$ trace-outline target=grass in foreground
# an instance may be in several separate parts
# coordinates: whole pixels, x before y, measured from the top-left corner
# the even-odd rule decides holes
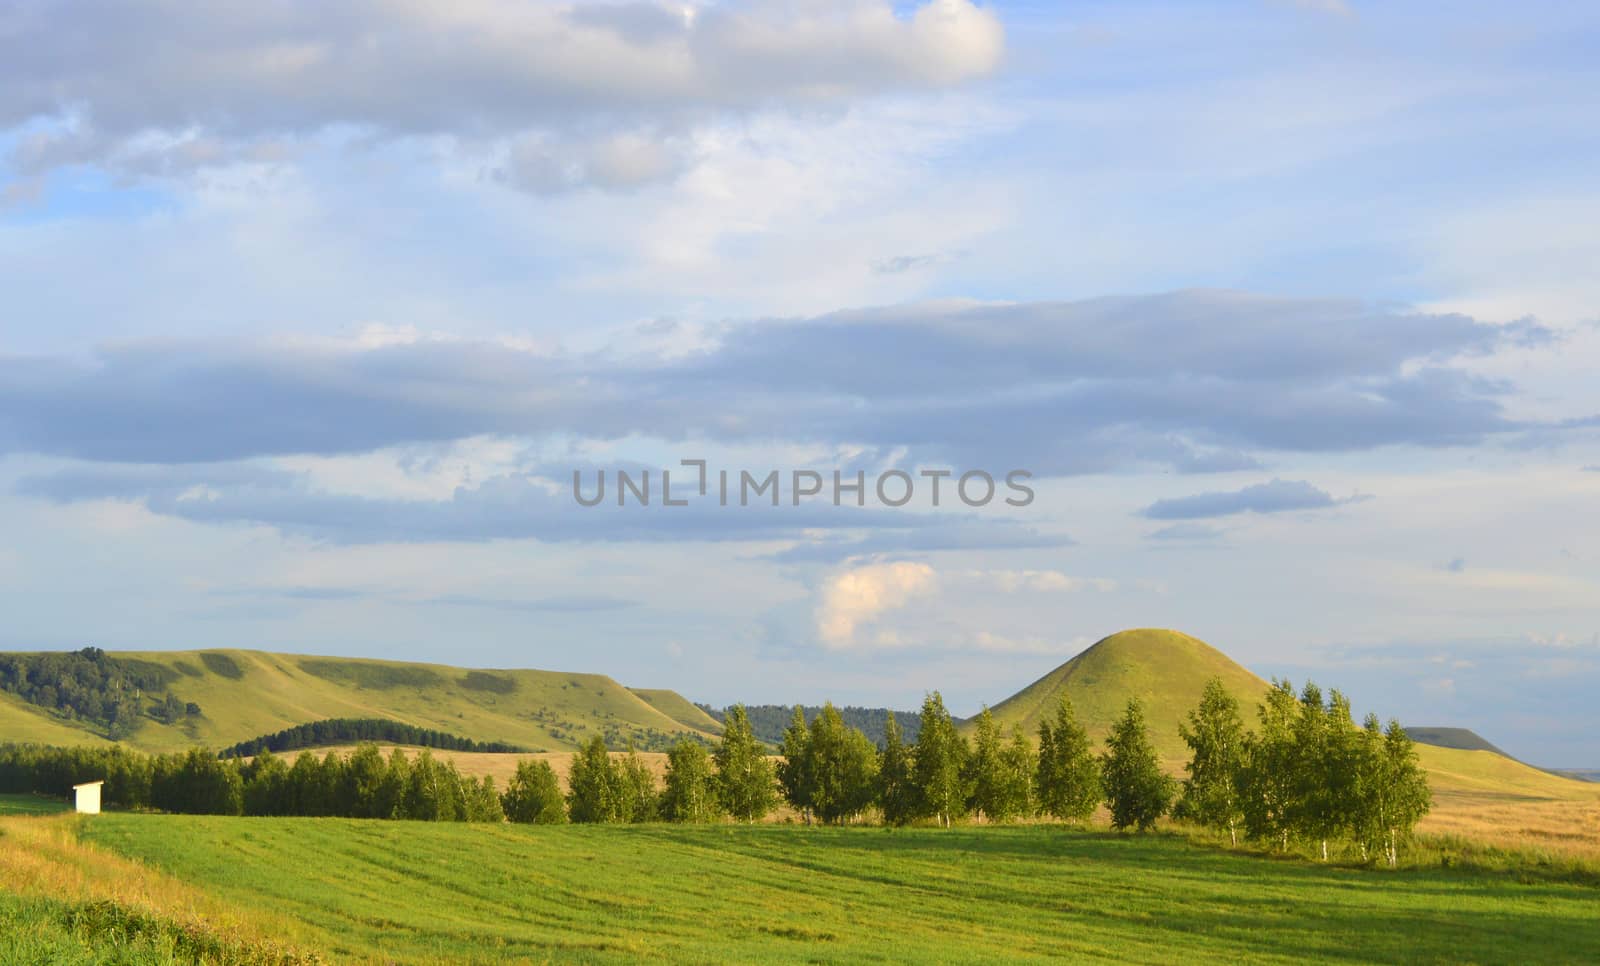
[[[1299,962],[1310,958],[1361,961],[1600,962],[1600,931],[1593,927],[1600,890],[1587,886],[1444,869],[1378,872],[1266,859],[1195,846],[1175,835],[1128,837],[1047,827],[885,830],[770,826],[498,827],[323,819],[245,819],[113,814],[82,823],[86,840],[155,865],[233,906],[298,920],[311,928],[305,938],[336,956],[405,961],[583,960],[864,961],[1018,961],[1060,956],[1142,962],[1172,960]]]
[[[245,966],[318,962],[279,941],[298,926],[291,921],[243,912],[197,888],[128,859],[84,844],[77,835],[86,819],[75,815],[13,816],[0,817],[0,963],[205,963]]]

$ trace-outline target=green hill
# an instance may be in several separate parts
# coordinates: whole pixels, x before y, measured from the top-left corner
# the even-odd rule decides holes
[[[1095,742],[1101,742],[1132,696],[1142,701],[1157,753],[1168,760],[1186,758],[1188,749],[1178,733],[1188,711],[1198,705],[1206,681],[1218,677],[1240,702],[1242,716],[1249,722],[1269,684],[1206,643],[1180,632],[1161,629],[1134,629],[1112,634],[990,709],[1005,732],[1018,722],[1030,736],[1035,734],[1041,717],[1055,712],[1062,691],[1071,698],[1078,718]]]
[[[1444,748],[1488,751],[1507,757],[1511,756],[1474,732],[1469,729],[1448,727],[1428,727],[1407,725],[1404,730],[1417,742]]]
[[[116,652],[111,657],[158,670],[174,696],[199,705],[199,715],[182,715],[170,724],[144,718],[125,743],[146,751],[171,751],[199,745],[221,748],[307,722],[336,718],[384,718],[485,742],[504,742],[536,750],[572,750],[596,733],[618,747],[630,741],[642,748],[659,747],[687,732],[712,737],[720,729],[680,711],[694,706],[671,691],[652,691],[650,702],[605,675],[528,670],[465,669],[442,665],[295,655],[235,650],[194,652]],[[65,744],[99,743],[103,738],[11,695],[0,695],[0,739]]]
[[[659,711],[685,727],[696,731],[718,734],[722,732],[723,724],[675,691],[664,689],[630,688],[631,692]]]

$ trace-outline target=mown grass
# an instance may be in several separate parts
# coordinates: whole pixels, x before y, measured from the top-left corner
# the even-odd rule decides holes
[[[0,816],[9,815],[46,815],[68,811],[71,807],[65,800],[29,794],[0,794]]]
[[[315,943],[336,957],[388,961],[708,961],[998,962],[1064,957],[1131,962],[1171,961],[1548,962],[1600,962],[1600,930],[1595,927],[1600,890],[1588,885],[1441,868],[1389,872],[1271,859],[1196,845],[1177,835],[1127,836],[1050,826],[896,830],[785,826],[493,827],[324,819],[241,819],[120,814],[82,823],[88,841],[156,866],[234,906],[299,920]]]

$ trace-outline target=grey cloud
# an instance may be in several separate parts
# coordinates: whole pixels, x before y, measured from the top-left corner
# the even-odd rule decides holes
[[[1162,466],[1191,473],[1254,467],[1260,451],[1362,451],[1390,445],[1461,446],[1530,428],[1503,412],[1513,387],[1453,367],[1453,360],[1553,338],[1533,325],[1494,326],[1457,315],[1398,314],[1349,302],[1266,298],[1226,292],[1195,291],[1088,302],[911,306],[804,319],[751,321],[723,326],[707,349],[681,357],[545,354],[485,342],[427,341],[374,347],[146,342],[103,350],[91,361],[0,356],[0,450],[138,463],[228,461],[275,455],[359,453],[402,444],[443,442],[484,434],[539,438],[706,440],[734,444],[780,442],[908,450],[915,461],[1062,475]]]
[[[1220,517],[1244,513],[1271,513],[1329,508],[1340,504],[1331,495],[1307,482],[1275,479],[1267,483],[1252,485],[1237,491],[1203,493],[1192,496],[1158,501],[1141,511],[1142,516],[1155,520],[1189,520]]]
[[[22,478],[16,489],[24,495],[61,503],[101,500],[135,502],[158,514],[197,523],[258,525],[337,544],[404,542],[478,542],[508,539],[534,539],[547,542],[805,541],[817,530],[870,530],[900,534],[904,548],[930,548],[954,538],[980,547],[987,532],[998,546],[1013,546],[1025,536],[1036,545],[1058,545],[1062,541],[1005,525],[974,522],[969,514],[920,512],[815,502],[793,505],[718,506],[714,497],[678,508],[656,505],[619,507],[614,503],[582,508],[572,499],[570,475],[560,479],[525,474],[496,476],[473,486],[461,486],[443,500],[401,500],[322,491],[313,487],[302,475],[248,466],[76,467]],[[957,536],[913,536],[916,532],[946,528]]]
[[[876,532],[857,538],[833,536],[805,541],[771,555],[768,559],[783,563],[836,563],[852,557],[922,553],[957,550],[1028,549],[1070,547],[1077,542],[1067,535],[1045,533],[1034,528],[1001,522],[981,524],[949,524],[935,528],[893,532]]]
[[[1223,529],[1204,524],[1190,523],[1177,523],[1159,529],[1147,535],[1145,539],[1161,541],[1184,542],[1206,542],[1218,540],[1226,533]]]
[[[167,159],[199,164],[278,139],[307,137],[338,128],[394,137],[443,134],[467,140],[506,138],[529,131],[612,125],[625,130],[645,121],[689,121],[719,112],[834,103],[873,94],[942,87],[986,74],[1000,62],[1003,32],[993,15],[964,0],[938,0],[900,17],[885,0],[852,0],[813,7],[758,0],[696,8],[692,16],[668,3],[580,4],[502,0],[466,4],[384,3],[367,0],[290,0],[268,4],[221,4],[190,0],[90,0],[68,6],[25,0],[9,5],[0,35],[0,129],[44,124],[55,128],[13,159],[21,167],[110,162],[148,147],[192,139],[207,147],[200,156]]]

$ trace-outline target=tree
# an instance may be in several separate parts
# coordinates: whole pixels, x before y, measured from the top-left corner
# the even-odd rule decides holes
[[[718,772],[718,790],[720,801],[727,812],[740,821],[753,822],[766,816],[776,804],[777,796],[774,769],[763,748],[754,737],[742,705],[735,705],[727,715],[721,740],[714,754]]]
[[[969,790],[968,806],[971,811],[980,813],[990,820],[994,820],[994,813],[1001,783],[1000,766],[1001,741],[997,725],[989,708],[984,705],[976,719],[971,751],[964,764],[964,782]]]
[[[659,810],[659,798],[654,774],[630,744],[627,754],[615,770],[619,795],[619,820],[638,823],[657,820]]]
[[[796,705],[791,722],[783,734],[782,749],[783,757],[776,767],[777,778],[785,800],[809,823],[813,812],[814,777],[811,771],[812,759],[809,751],[810,734],[802,706]]]
[[[576,823],[594,823],[622,821],[618,777],[602,737],[595,735],[573,758],[569,778],[568,809],[571,820]]]
[[[1386,731],[1380,732],[1377,717],[1373,715],[1368,717],[1358,741],[1356,792],[1351,824],[1353,832],[1365,856],[1372,847],[1381,849],[1387,865],[1397,866],[1399,843],[1409,836],[1416,823],[1430,810],[1432,798],[1425,773],[1420,767],[1413,742],[1396,720],[1391,720]]]
[[[917,800],[911,753],[903,741],[901,729],[892,712],[885,719],[885,739],[881,754],[877,785],[877,796],[886,824],[898,826],[904,824],[916,815]]]
[[[461,781],[464,806],[464,820],[471,822],[485,822],[496,823],[505,821],[506,817],[492,776],[483,776],[478,779],[467,777]]]
[[[661,813],[668,821],[693,823],[713,821],[719,813],[715,779],[710,756],[699,742],[683,738],[669,750],[665,791],[661,800]]]
[[[349,756],[343,769],[342,779],[346,787],[340,797],[347,803],[349,816],[365,818],[384,818],[388,817],[381,809],[381,799],[387,769],[378,746],[370,742],[362,742]]]
[[[965,813],[968,791],[964,775],[967,745],[956,729],[939,693],[935,691],[926,697],[921,710],[920,727],[914,758],[914,781],[917,790],[920,814],[935,818],[941,826],[949,827],[953,820]]]
[[[1191,750],[1191,759],[1187,766],[1188,775],[1175,814],[1213,828],[1227,828],[1232,845],[1237,845],[1237,826],[1241,816],[1238,787],[1245,754],[1245,735],[1236,700],[1218,678],[1207,681],[1198,707],[1188,713],[1188,726],[1180,726],[1180,733]]]
[[[1113,827],[1120,830],[1134,828],[1142,832],[1148,830],[1167,809],[1174,792],[1172,780],[1161,771],[1160,764],[1149,738],[1142,706],[1137,699],[1130,699],[1124,714],[1113,726],[1107,741],[1107,750],[1102,759],[1102,772],[1107,805],[1111,812]]]
[[[865,809],[872,801],[878,766],[876,750],[860,730],[847,725],[831,703],[827,703],[811,723],[804,753],[806,762],[805,771],[809,776],[811,806],[819,820],[828,823],[841,822]]]
[[[1295,742],[1295,727],[1299,706],[1290,682],[1275,680],[1263,703],[1258,707],[1259,729],[1245,739],[1245,764],[1239,773],[1240,803],[1246,832],[1251,838],[1269,840],[1286,850],[1296,804],[1298,755]]]
[[[1011,740],[1000,750],[998,776],[988,814],[995,822],[1004,822],[1016,817],[1033,814],[1035,804],[1033,779],[1037,766],[1037,757],[1033,746],[1019,724],[1014,725]]]
[[[521,760],[501,797],[502,808],[508,820],[515,823],[548,824],[564,824],[568,821],[564,803],[556,775],[548,762],[541,760],[535,761]]]
[[[266,750],[251,762],[243,790],[244,813],[253,816],[278,816],[290,814],[287,798],[288,768],[284,761]]]
[[[1052,724],[1048,718],[1041,720],[1039,727],[1040,738],[1036,782],[1040,805],[1043,810],[1065,821],[1087,822],[1101,802],[1101,779],[1099,762],[1092,753],[1087,732],[1076,720],[1071,700],[1063,693]]]

